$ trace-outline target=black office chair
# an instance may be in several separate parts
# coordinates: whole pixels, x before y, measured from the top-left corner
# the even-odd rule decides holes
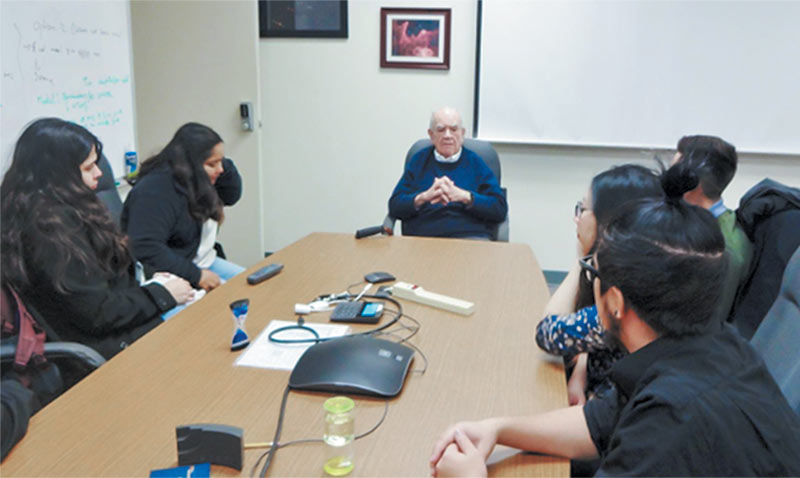
[[[123,208],[123,204],[118,191],[113,170],[105,155],[102,155],[97,164],[103,174],[98,181],[98,185],[95,191],[97,195],[106,206],[115,222],[119,225],[121,213]]]
[[[464,140],[464,147],[474,152],[481,157],[494,174],[501,185],[501,168],[497,152],[489,142],[481,140],[468,138]],[[504,220],[496,225],[492,234],[492,240],[496,241],[509,242],[509,218],[507,214]],[[422,149],[432,146],[431,139],[424,138],[417,141],[411,146],[406,155],[405,164],[406,167],[413,156]],[[394,228],[397,218],[391,216],[387,214],[383,224],[384,230],[390,233],[394,233]],[[506,188],[500,187],[504,194],[506,193]],[[401,222],[401,233],[402,231],[402,220]]]
[[[105,360],[99,353],[90,347],[79,343],[60,341],[57,335],[52,329],[30,305],[25,304],[11,289],[4,285],[0,290],[0,296],[3,331],[3,336],[0,342],[0,373],[3,379],[11,378],[20,382],[34,392],[39,406],[43,406],[50,402],[103,364]],[[34,343],[44,341],[43,354],[38,355],[35,351],[28,356],[21,352],[35,350]],[[27,331],[22,330],[25,326],[30,327]]]
[[[798,348],[797,339],[800,335],[800,247],[797,247],[785,269],[779,295],[761,323],[751,340],[751,344],[761,355],[767,367],[794,411],[800,416],[800,348]]]

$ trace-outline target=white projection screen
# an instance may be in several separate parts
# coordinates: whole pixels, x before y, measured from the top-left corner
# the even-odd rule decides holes
[[[740,151],[800,155],[800,1],[682,1],[678,0],[584,1],[485,0],[479,3],[479,37],[476,88],[476,137],[498,142],[648,148],[671,148],[685,134],[713,134],[731,141]]]

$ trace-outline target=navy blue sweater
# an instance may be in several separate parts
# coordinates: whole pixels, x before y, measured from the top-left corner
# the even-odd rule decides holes
[[[435,160],[433,145],[420,151],[411,158],[389,201],[389,214],[402,220],[403,235],[446,237],[491,237],[496,224],[504,220],[507,213],[507,205],[505,196],[495,176],[485,163],[476,153],[464,148],[458,161],[454,163],[442,163]],[[435,179],[446,175],[460,188],[473,193],[473,203],[468,207],[461,203],[450,203],[446,205],[425,203],[418,211],[414,206],[414,197],[431,187]]]

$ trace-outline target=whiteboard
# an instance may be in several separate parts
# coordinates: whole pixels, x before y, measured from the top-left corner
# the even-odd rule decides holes
[[[713,134],[732,142],[739,151],[800,154],[800,1],[578,1],[488,0],[482,2],[477,99],[477,135],[485,139],[508,142],[660,148],[673,148],[680,137],[687,134]]]
[[[135,147],[134,116],[131,67],[129,6],[128,0],[80,1],[24,1],[2,0],[0,6],[2,82],[0,88],[0,116],[2,120],[2,172],[10,165],[14,144],[26,125],[39,117],[57,117],[83,125],[99,138],[116,177],[124,175],[124,154],[126,149]]]

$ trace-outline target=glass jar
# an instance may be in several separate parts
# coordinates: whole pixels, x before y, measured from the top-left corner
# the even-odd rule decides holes
[[[326,413],[323,439],[326,445],[325,460],[323,469],[329,476],[342,476],[351,472],[354,467],[353,456],[354,422],[354,401],[346,396],[337,396],[324,401],[324,408]]]

